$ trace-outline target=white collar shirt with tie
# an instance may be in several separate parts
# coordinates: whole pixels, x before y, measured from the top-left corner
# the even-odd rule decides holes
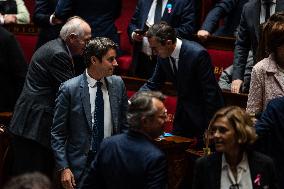
[[[111,111],[109,97],[108,91],[106,85],[105,79],[103,78],[102,77],[101,81],[103,84],[101,88],[102,90],[104,102],[104,138],[108,137],[112,135],[112,128],[111,115]],[[94,117],[95,105],[95,101],[97,89],[96,84],[97,80],[96,80],[89,76],[89,75],[86,70],[86,73],[89,90],[90,99],[91,111],[92,121],[92,125],[94,125]]]
[[[171,61],[171,67],[174,71],[173,65],[174,63],[178,71],[178,64],[180,52],[182,44],[182,40],[181,40],[177,38],[176,44],[175,48],[170,57],[171,57],[176,61],[174,62]]]
[[[265,22],[266,12],[266,6],[264,1],[262,0],[261,1],[261,5],[260,20],[260,24],[264,23]],[[271,4],[270,5],[270,16],[274,14],[275,13],[276,5],[276,0],[272,0]]]

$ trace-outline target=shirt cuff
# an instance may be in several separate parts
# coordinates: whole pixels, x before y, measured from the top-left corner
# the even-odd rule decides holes
[[[49,19],[50,26],[51,25],[56,25],[52,23],[52,20],[55,16],[56,15],[52,14]]]
[[[0,15],[0,24],[3,25],[4,25],[4,15]]]

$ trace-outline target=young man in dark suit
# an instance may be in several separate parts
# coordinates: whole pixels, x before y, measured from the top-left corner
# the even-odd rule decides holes
[[[54,152],[58,170],[60,171],[60,178],[62,186],[66,189],[74,188],[76,187],[80,188],[82,180],[86,174],[103,138],[120,133],[127,128],[126,114],[128,105],[125,85],[120,77],[112,75],[115,67],[118,66],[116,59],[116,44],[108,38],[98,37],[89,42],[86,47],[84,55],[87,66],[85,72],[81,75],[64,82],[61,86],[57,96],[53,125],[51,131],[51,145]]]
[[[160,92],[141,92],[136,94],[129,100],[129,104],[127,116],[129,125],[129,132],[104,139],[96,157],[92,164],[92,167],[86,179],[82,188],[87,189],[97,188],[104,189],[148,189],[152,188],[159,189],[166,189],[167,177],[167,165],[166,158],[163,152],[154,144],[154,140],[163,133],[167,116],[167,111],[163,103],[164,97]]]
[[[156,60],[156,56],[153,55],[149,46],[146,39],[143,34],[138,32],[139,30],[145,31],[154,24],[164,21],[174,28],[179,38],[190,39],[194,33],[195,23],[194,0],[155,0],[151,1],[147,0],[139,0],[136,9],[128,27],[128,35],[131,42],[133,42],[133,57],[132,68],[133,74],[143,78],[149,78],[152,74],[155,67]],[[160,2],[160,8],[158,8],[157,2]],[[157,14],[157,8],[159,11]]]
[[[197,137],[202,143],[203,133],[207,127],[210,120],[214,113],[224,104],[221,92],[215,78],[209,54],[201,45],[192,41],[182,40],[178,39],[174,29],[165,23],[161,23],[152,26],[148,31],[146,35],[153,52],[158,56],[156,68],[151,78],[144,84],[140,90],[159,90],[166,80],[173,82],[174,86],[176,87],[178,99],[174,122],[174,133],[178,135],[189,137]]]
[[[16,104],[13,114],[9,129],[14,136],[12,143],[12,148],[14,156],[14,163],[12,169],[13,175],[34,171],[38,171],[52,177],[53,166],[51,162],[54,162],[52,153],[50,149],[50,129],[52,125],[55,103],[56,94],[61,83],[73,77],[74,73],[72,55],[78,54],[82,54],[86,42],[91,36],[91,28],[85,21],[78,17],[73,17],[63,27],[60,33],[60,37],[47,43],[38,49],[34,54],[30,63],[24,86],[21,94]]]

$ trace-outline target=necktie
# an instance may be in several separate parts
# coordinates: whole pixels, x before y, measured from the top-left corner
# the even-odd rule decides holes
[[[96,83],[97,89],[95,103],[94,120],[93,133],[94,139],[93,146],[93,150],[98,150],[99,145],[103,139],[104,135],[104,103],[102,90],[101,88],[103,84],[101,81],[97,81]]]
[[[264,0],[265,10],[266,10],[265,15],[265,21],[267,21],[269,19],[270,15],[270,8],[272,1],[270,0]]]
[[[154,20],[154,24],[160,23],[161,19],[162,9],[162,0],[157,0],[157,4],[155,10]]]
[[[170,61],[172,65],[173,70],[173,74],[175,77],[177,73],[176,60],[174,57],[170,57]]]

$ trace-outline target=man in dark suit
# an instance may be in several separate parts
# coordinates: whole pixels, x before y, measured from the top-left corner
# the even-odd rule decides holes
[[[74,17],[65,24],[61,30],[60,37],[47,43],[38,49],[33,56],[30,64],[22,92],[16,104],[15,108],[9,129],[15,136],[12,142],[12,146],[14,157],[14,163],[12,168],[13,174],[19,174],[34,171],[39,171],[46,174],[51,177],[52,173],[52,167],[53,157],[50,149],[50,129],[52,125],[55,103],[56,94],[61,83],[73,77],[74,72],[73,67],[72,55],[77,54],[82,54],[86,42],[91,36],[91,29],[87,23],[78,17]]]
[[[143,78],[149,78],[152,74],[155,67],[156,61],[156,56],[153,56],[146,39],[142,33],[137,32],[137,30],[145,31],[154,24],[164,21],[174,28],[179,38],[183,38],[187,39],[191,38],[192,34],[194,33],[195,21],[194,5],[193,0],[145,0],[139,0],[134,14],[129,24],[128,29],[128,33],[130,41],[133,42],[133,57],[132,68],[133,74]],[[159,18],[156,18],[156,14],[157,4],[158,1],[161,3]]]
[[[228,36],[232,37],[235,36],[236,30],[239,24],[240,19],[243,7],[243,5],[249,0],[222,0],[219,2],[217,2],[213,9],[209,12],[204,21],[201,28],[197,33],[198,37],[203,40],[205,40],[212,34],[218,36]],[[221,19],[223,19],[224,17],[224,24],[220,27],[219,28],[219,23]]]
[[[244,5],[243,10],[241,16],[240,24],[237,33],[237,37],[235,45],[234,55],[233,70],[233,79],[231,89],[231,91],[235,93],[244,92],[248,92],[249,88],[250,80],[249,76],[245,81],[244,75],[247,62],[248,54],[251,49],[253,53],[253,61],[255,65],[256,61],[256,53],[258,46],[260,34],[260,24],[264,23],[273,13],[279,11],[284,10],[284,0],[274,0],[270,1],[268,0],[268,4],[266,4],[266,0],[252,0]],[[266,6],[270,6],[270,12],[265,12]],[[250,70],[252,69],[253,65],[252,65]],[[241,91],[241,87],[243,88]]]
[[[136,94],[130,100],[127,116],[130,127],[128,132],[105,139],[101,145],[95,160],[93,161],[91,169],[86,179],[82,188],[85,189],[97,188],[104,189],[147,189],[151,188],[160,189],[165,189],[167,181],[167,167],[166,158],[163,152],[155,145],[153,140],[163,133],[164,128],[167,117],[167,112],[163,103],[164,98],[162,94],[158,92],[141,92]]]
[[[36,45],[36,49],[37,49],[44,44],[49,41],[57,38],[62,27],[62,22],[59,20],[55,18],[53,14],[56,7],[57,3],[58,0],[35,0],[35,7],[33,16],[33,20],[36,25],[40,27],[37,44]]]
[[[257,148],[269,156],[274,160],[276,167],[277,172],[279,176],[280,188],[284,188],[284,163],[283,159],[284,147],[284,121],[283,123],[284,117],[284,97],[282,97],[271,100],[268,104],[260,119],[256,123],[255,127],[258,135],[259,136]]]
[[[51,145],[54,152],[58,170],[60,171],[62,186],[66,189],[73,188],[76,186],[80,188],[81,182],[89,168],[92,160],[97,151],[102,139],[121,132],[127,128],[126,112],[128,104],[125,86],[121,78],[117,76],[112,76],[114,69],[118,65],[116,61],[116,44],[108,38],[98,37],[88,43],[85,50],[85,61],[87,65],[86,71],[81,75],[65,82],[61,85],[56,102],[54,120],[51,132],[52,136]]]
[[[117,29],[115,25],[115,21],[120,15],[122,4],[121,0],[84,0],[84,2],[77,0],[59,0],[54,14],[56,18],[64,20],[71,16],[76,15],[81,17],[87,21],[90,25],[92,29],[92,37],[106,37],[112,39],[115,43],[119,44],[119,34],[117,33]]]
[[[178,135],[189,137],[197,137],[202,143],[202,136],[212,116],[219,108],[223,106],[223,101],[221,92],[216,81],[208,52],[201,46],[199,44],[192,41],[182,40],[176,38],[175,30],[164,22],[151,27],[146,34],[148,38],[150,46],[154,52],[158,56],[156,68],[152,76],[140,90],[157,90],[161,88],[163,83],[167,80],[172,81],[175,87],[176,87],[178,99],[174,122],[174,133]]]
[[[0,27],[0,84],[1,88],[0,97],[0,111],[4,112],[7,111],[13,111],[13,109],[17,99],[19,96],[23,87],[27,70],[27,66],[22,50],[19,45],[17,41],[13,35],[1,26]]]

